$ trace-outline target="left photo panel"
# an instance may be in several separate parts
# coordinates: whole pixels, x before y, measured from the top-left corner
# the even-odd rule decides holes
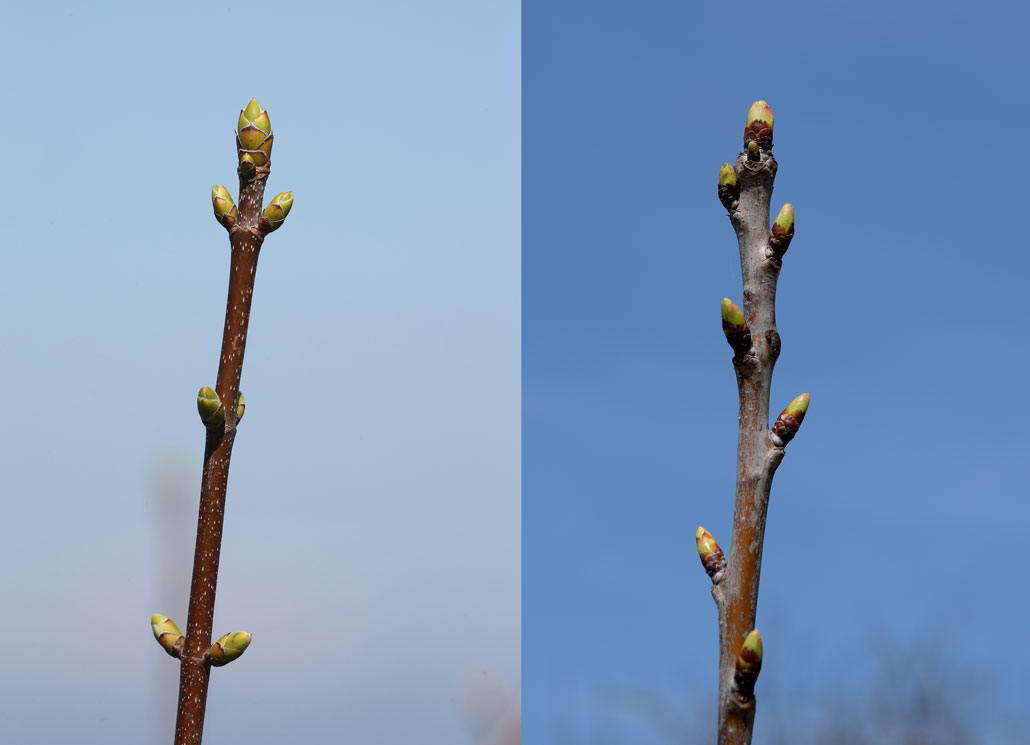
[[[0,268],[0,384],[7,393],[0,428],[0,500],[3,510],[0,635],[8,641],[0,671],[0,743],[319,743],[518,745],[521,726],[520,273],[521,157],[521,2],[389,1],[342,6],[316,4],[23,6],[7,14],[0,62],[10,71],[0,123],[5,213]]]

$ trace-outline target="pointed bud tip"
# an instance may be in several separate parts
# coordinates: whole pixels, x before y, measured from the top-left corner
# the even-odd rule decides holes
[[[701,539],[703,535],[707,532],[701,525],[697,529],[696,535],[696,539]]]
[[[723,298],[721,306],[721,315],[724,322],[733,326],[741,326],[745,324],[745,320],[742,312],[740,308],[728,298]]]
[[[256,99],[252,97],[246,106],[243,110],[243,113],[247,115],[248,119],[252,121],[258,117],[263,110],[262,108]]]
[[[803,393],[797,397],[788,405],[787,410],[789,412],[799,412],[803,414],[807,413],[810,401],[810,395],[807,393]]]
[[[736,186],[737,182],[735,171],[729,163],[725,163],[720,169],[719,176],[719,180],[718,184],[721,186]]]
[[[781,228],[784,232],[788,233],[792,231],[794,224],[794,211],[792,205],[789,203],[785,203],[776,217],[775,224]]]
[[[764,652],[761,638],[757,629],[749,632],[744,641],[742,647],[742,652],[745,650],[756,656],[758,661],[761,662]]]
[[[764,128],[773,129],[774,119],[769,104],[763,100],[758,100],[753,103],[750,108],[747,117],[746,128],[750,129],[755,122],[760,122],[764,124]]]

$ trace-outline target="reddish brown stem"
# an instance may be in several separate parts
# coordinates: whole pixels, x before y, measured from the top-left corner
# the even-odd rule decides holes
[[[224,430],[208,430],[205,450],[197,534],[185,644],[181,658],[181,674],[174,745],[200,745],[202,738],[210,670],[206,654],[212,642],[212,631],[225,502],[231,454],[236,432],[237,416],[235,403],[239,392],[258,257],[264,235],[258,228],[264,189],[269,169],[265,165],[246,180],[241,174],[239,216],[230,232],[231,260],[226,314],[216,386],[225,414]]]

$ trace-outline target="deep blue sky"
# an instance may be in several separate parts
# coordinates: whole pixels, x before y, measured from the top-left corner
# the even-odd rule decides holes
[[[249,405],[233,453],[214,634],[246,628],[255,638],[244,658],[213,674],[205,743],[475,743],[472,709],[517,702],[519,683],[519,358],[520,10],[518,0],[387,0],[374,3],[60,3],[5,5],[0,56],[5,81],[0,116],[2,228],[0,232],[0,386],[6,392],[0,415],[0,639],[0,742],[24,745],[170,743],[178,669],[152,639],[149,618],[160,611],[184,625],[204,436],[195,407],[196,390],[215,377],[225,304],[230,247],[210,208],[212,183],[237,191],[234,128],[240,110],[253,95],[268,109],[276,138],[267,196],[292,188],[294,211],[262,249],[242,384]]]
[[[1027,614],[1027,417],[1025,301],[1030,260],[1023,222],[1027,63],[1023,33],[1029,13],[1015,3],[715,3],[525,0],[523,7],[523,622],[524,741],[533,745],[669,742],[641,701],[659,701],[687,721],[701,711],[699,737],[712,737],[717,615],[692,539],[699,523],[727,545],[732,512],[737,400],[729,349],[719,328],[719,301],[741,295],[737,241],[715,193],[718,167],[738,155],[748,106],[763,97],[776,114],[775,153],[780,165],[772,207],[794,203],[798,228],[781,276],[777,318],[784,343],[771,394],[774,412],[803,390],[813,396],[809,415],[775,478],[766,538],[758,624],[766,644],[755,745],[766,742],[777,711],[788,712],[799,732],[830,696],[859,696],[880,652],[936,645],[947,670],[973,670],[988,693],[975,707],[982,742],[1003,742],[1025,699],[1024,667],[1011,656]]]

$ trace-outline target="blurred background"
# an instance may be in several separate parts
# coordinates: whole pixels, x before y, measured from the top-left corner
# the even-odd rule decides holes
[[[757,686],[756,745],[776,743],[1030,743],[1021,629],[1028,612],[1027,414],[1025,306],[1030,253],[1024,229],[1023,128],[1029,119],[1025,5],[998,2],[714,3],[526,0],[523,4],[523,611],[524,741],[533,745],[714,743],[717,648],[716,610],[693,541],[700,523],[728,549],[733,502],[737,425],[737,387],[718,312],[724,295],[740,303],[741,281],[736,238],[715,192],[719,166],[739,154],[748,106],[766,98],[775,116],[774,152],[780,164],[772,210],[793,202],[798,226],[780,278],[777,317],[783,345],[771,393],[774,416],[801,391],[811,393],[811,409],[774,480],[767,528],[757,625],[765,643],[765,665]]]
[[[0,380],[7,393],[0,430],[3,518],[0,633],[7,644],[0,667],[0,742],[157,743],[171,742],[179,669],[151,637],[150,614],[163,612],[185,627],[204,434],[195,409],[196,390],[215,381],[229,260],[227,236],[211,215],[210,186],[221,182],[237,195],[234,129],[239,111],[253,95],[269,112],[276,138],[267,196],[292,188],[296,202],[286,226],[268,239],[262,252],[242,385],[248,405],[232,461],[214,634],[247,629],[255,638],[245,657],[212,675],[205,742],[510,743],[518,731],[520,684],[520,223],[520,3],[399,0],[345,5],[307,3],[24,5],[6,10],[0,61],[8,73],[0,125],[4,219],[0,281]]]

